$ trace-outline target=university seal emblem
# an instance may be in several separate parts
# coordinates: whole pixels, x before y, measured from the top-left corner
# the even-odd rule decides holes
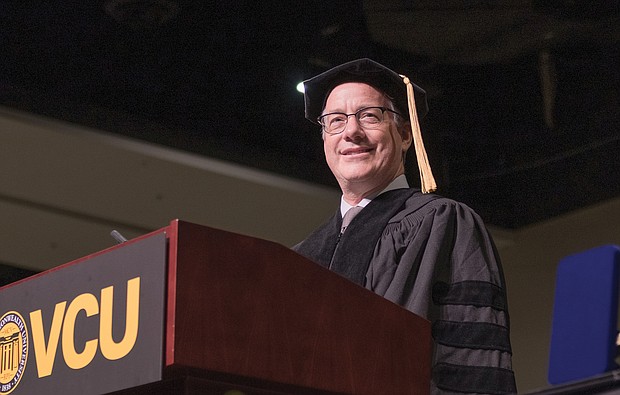
[[[3,315],[0,319],[0,395],[9,394],[17,387],[24,373],[26,365],[28,353],[28,334],[24,320],[19,313],[12,311]]]

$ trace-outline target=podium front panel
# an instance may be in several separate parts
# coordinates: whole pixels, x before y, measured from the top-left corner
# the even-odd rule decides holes
[[[161,231],[58,267],[0,289],[0,395],[43,394],[101,394],[161,380],[163,359],[163,334],[165,302],[166,234]]]

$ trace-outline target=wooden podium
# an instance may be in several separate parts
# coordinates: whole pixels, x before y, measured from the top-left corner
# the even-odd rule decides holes
[[[430,379],[430,327],[427,321],[275,243],[175,220],[167,227],[0,289],[0,342],[13,341],[15,346],[0,356],[0,394],[70,393],[83,394],[184,394],[428,394]]]

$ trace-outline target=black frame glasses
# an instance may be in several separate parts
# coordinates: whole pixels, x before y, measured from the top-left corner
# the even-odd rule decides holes
[[[321,115],[317,120],[322,127],[322,131],[331,135],[341,134],[346,128],[350,116],[355,116],[356,120],[362,129],[371,129],[379,127],[385,119],[384,114],[387,111],[403,117],[400,113],[388,108],[379,106],[371,106],[362,108],[353,113],[349,114],[341,112],[334,112]]]

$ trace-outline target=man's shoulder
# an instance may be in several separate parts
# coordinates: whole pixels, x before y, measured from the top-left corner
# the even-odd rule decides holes
[[[450,215],[457,212],[468,213],[473,216],[477,216],[473,209],[463,203],[434,193],[424,194],[419,191],[415,191],[405,202],[403,207],[389,222],[397,222],[406,217],[422,217],[430,215]]]

